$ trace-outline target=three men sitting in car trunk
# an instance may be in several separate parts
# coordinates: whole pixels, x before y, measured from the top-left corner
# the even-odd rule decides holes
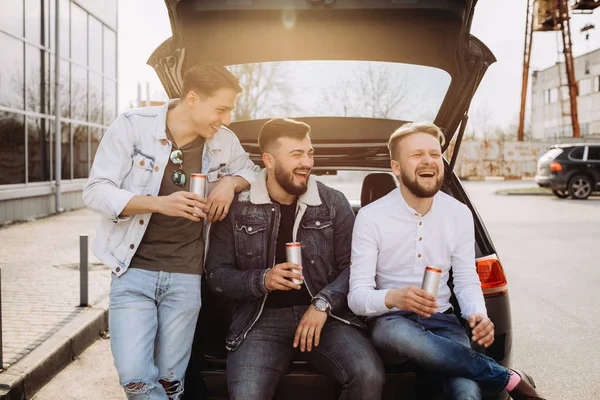
[[[387,362],[402,362],[409,359],[440,375],[446,397],[454,399],[480,399],[483,393],[509,392],[513,399],[541,399],[529,375],[499,365],[492,359],[471,349],[469,339],[450,303],[449,272],[452,267],[455,293],[464,318],[468,321],[474,342],[487,348],[494,340],[494,326],[488,317],[475,265],[473,216],[466,206],[440,191],[444,176],[442,155],[443,133],[432,123],[406,124],[393,133],[389,142],[392,171],[400,183],[399,188],[360,210],[356,219],[344,195],[309,176],[314,163],[309,125],[289,119],[277,118],[266,122],[259,135],[259,145],[266,168],[250,189],[237,195],[225,220],[213,224],[206,263],[207,281],[214,292],[235,299],[234,313],[226,343],[229,351],[227,363],[228,388],[232,399],[270,399],[296,352],[301,351],[313,366],[342,384],[342,399],[380,399],[385,378],[383,365],[373,345]],[[426,265],[442,270],[437,297],[419,288]],[[286,243],[301,242],[301,266],[286,259]],[[367,317],[365,326],[357,315]]]

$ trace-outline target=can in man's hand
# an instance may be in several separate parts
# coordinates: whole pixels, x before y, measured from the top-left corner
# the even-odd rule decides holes
[[[286,252],[287,262],[295,264],[302,266],[301,243],[299,242],[287,242],[286,245]],[[295,279],[290,279],[294,283],[300,285],[303,283],[303,280]],[[302,275],[302,270],[291,269],[291,271],[298,274]]]
[[[192,173],[190,181],[190,192],[194,193],[203,198],[207,198],[205,194],[207,177],[206,175],[199,173]]]
[[[435,296],[437,296],[442,270],[428,265],[425,269],[421,289]]]

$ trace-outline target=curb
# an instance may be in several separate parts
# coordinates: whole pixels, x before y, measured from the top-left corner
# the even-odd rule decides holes
[[[108,297],[91,307],[85,310],[48,339],[5,371],[0,374],[0,400],[18,400],[29,399],[59,372],[70,363],[88,347],[99,338],[101,333],[108,329]]]

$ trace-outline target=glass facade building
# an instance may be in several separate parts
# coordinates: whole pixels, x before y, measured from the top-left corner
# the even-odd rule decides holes
[[[1,210],[3,201],[13,199],[52,194],[55,171],[55,140],[61,140],[61,186],[81,189],[89,172],[99,142],[106,128],[117,115],[117,0],[0,0],[0,222],[22,217],[8,215],[9,211]],[[59,90],[60,98],[61,129],[58,135],[55,131],[55,90]],[[56,25],[59,29],[59,55],[56,54]],[[55,79],[55,69],[58,61],[60,76],[57,86]],[[46,214],[32,209],[33,216]],[[59,23],[55,22],[58,1]]]

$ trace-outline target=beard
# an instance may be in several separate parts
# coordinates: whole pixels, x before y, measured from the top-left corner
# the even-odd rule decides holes
[[[436,166],[437,171],[436,172],[437,179],[432,186],[425,186],[418,181],[417,171],[415,171],[413,178],[402,168],[400,172],[400,176],[398,178],[401,184],[405,186],[410,192],[418,198],[430,198],[434,196],[441,188],[443,183],[443,174],[440,174],[439,170]]]
[[[274,167],[274,175],[277,182],[286,192],[290,194],[299,196],[303,194],[307,191],[307,184],[310,173],[310,170],[306,169],[299,169],[292,171],[287,171],[282,168],[276,163]],[[308,171],[306,183],[294,183],[294,171]]]

